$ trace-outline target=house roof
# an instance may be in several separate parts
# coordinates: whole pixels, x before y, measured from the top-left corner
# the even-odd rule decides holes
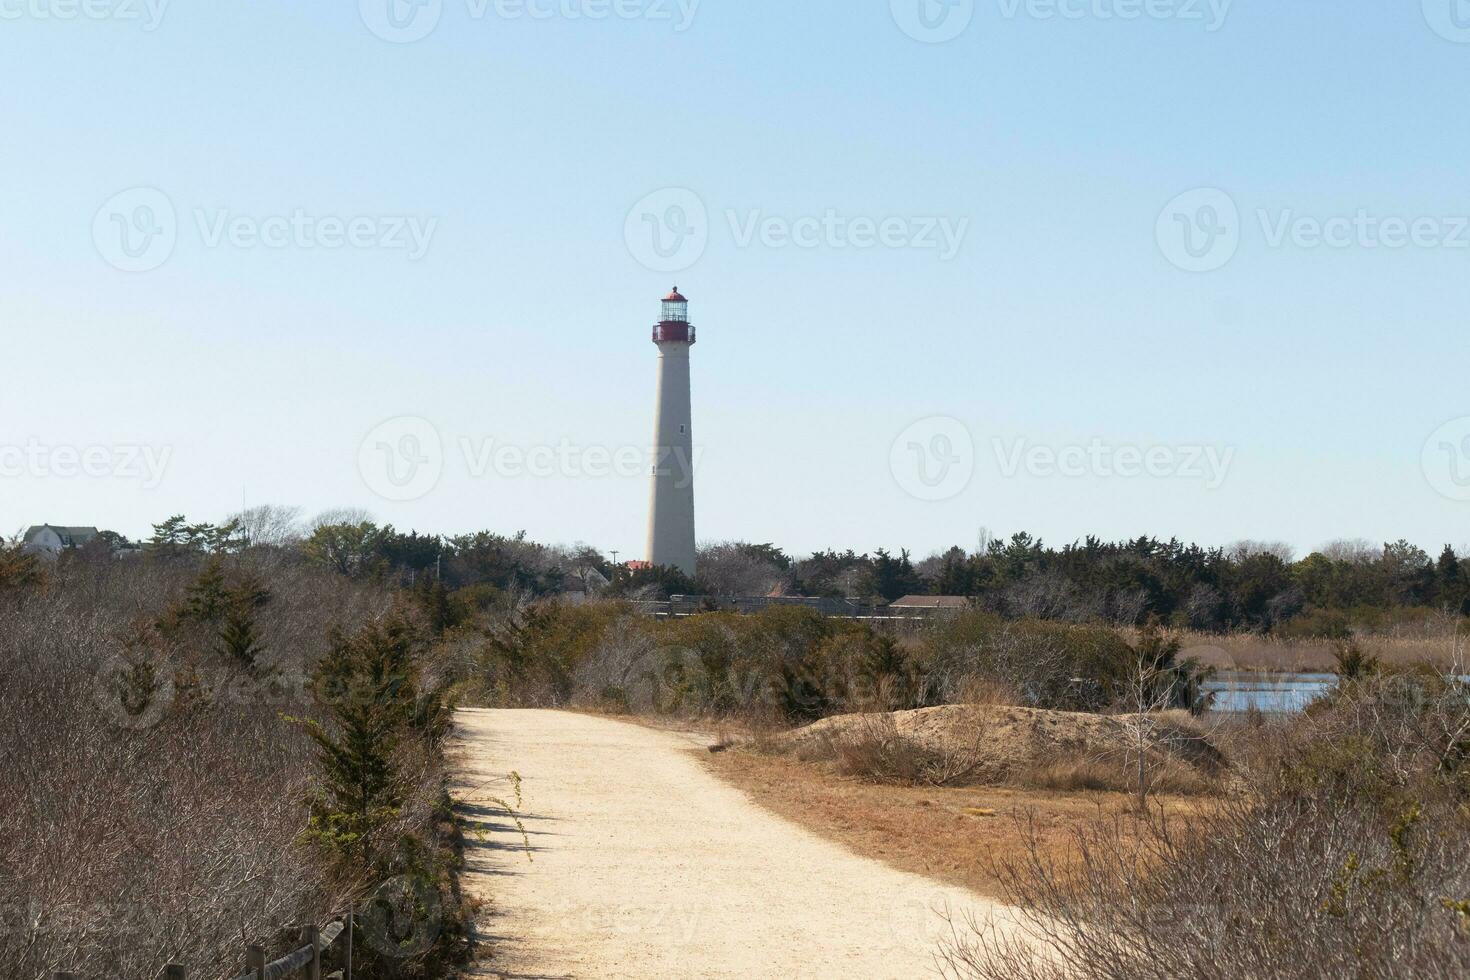
[[[967,597],[911,595],[902,598],[890,604],[890,608],[966,609],[972,604]]]
[[[569,592],[586,592],[589,588],[600,588],[609,584],[609,580],[597,569],[590,566],[585,566],[562,571],[563,581],[563,590]]]
[[[24,538],[25,542],[31,542],[45,530],[50,530],[57,534],[68,546],[75,546],[85,544],[98,535],[99,531],[97,527],[69,526],[55,526],[47,524],[31,526],[25,533]]]

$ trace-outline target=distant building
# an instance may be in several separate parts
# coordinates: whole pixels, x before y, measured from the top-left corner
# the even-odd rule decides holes
[[[581,604],[597,596],[611,581],[593,566],[583,566],[563,573],[562,596],[568,601],[574,604]]]
[[[98,536],[99,530],[95,527],[69,527],[45,524],[30,527],[25,533],[23,541],[23,549],[30,553],[54,558],[65,550],[84,547]]]
[[[968,597],[911,595],[902,598],[890,604],[887,609],[897,611],[931,612],[935,611],[952,612],[962,611],[971,608],[972,602]]]

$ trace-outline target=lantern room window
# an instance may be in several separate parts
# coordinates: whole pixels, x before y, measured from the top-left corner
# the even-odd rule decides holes
[[[673,301],[665,300],[662,304],[662,310],[661,321],[666,322],[688,322],[688,303],[684,300]]]

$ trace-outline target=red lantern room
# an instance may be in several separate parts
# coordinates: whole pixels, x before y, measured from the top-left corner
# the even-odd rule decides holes
[[[683,343],[692,344],[696,342],[696,334],[688,319],[688,301],[675,286],[669,295],[663,298],[661,310],[661,322],[653,329],[653,343]]]

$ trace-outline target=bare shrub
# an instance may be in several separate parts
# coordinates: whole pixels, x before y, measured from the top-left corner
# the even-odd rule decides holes
[[[839,774],[873,781],[909,785],[943,786],[972,781],[979,775],[986,761],[983,745],[985,733],[977,718],[968,735],[962,739],[937,742],[923,742],[900,731],[892,714],[873,714],[861,716],[856,725],[821,740],[826,744],[813,755],[831,757]]]
[[[332,624],[352,628],[388,610],[391,594],[307,567],[289,551],[258,549],[228,559],[228,576],[255,575],[270,587],[258,614],[260,657],[248,670],[217,651],[212,627],[197,623],[160,629],[203,565],[198,557],[83,560],[65,556],[50,569],[46,584],[0,592],[0,800],[0,977],[43,977],[63,969],[87,977],[153,977],[169,962],[187,963],[191,976],[225,976],[238,970],[245,941],[280,950],[304,922],[322,922],[343,909],[357,882],[329,878],[299,840],[317,768],[309,738],[281,716],[314,714],[306,679]],[[402,828],[426,826],[442,808],[440,760],[420,747],[406,747],[399,760],[405,779]]]
[[[1154,815],[1075,832],[1075,861],[1057,861],[1032,832],[1026,856],[1001,871],[1025,927],[1023,936],[998,932],[980,923],[960,923],[941,953],[947,976],[1015,980],[1075,978],[1313,978],[1332,976],[1391,978],[1470,976],[1470,820],[1463,748],[1470,708],[1465,689],[1430,672],[1407,691],[1376,677],[1346,690],[1338,700],[1285,727],[1255,730],[1266,740],[1236,790],[1185,827]]]

